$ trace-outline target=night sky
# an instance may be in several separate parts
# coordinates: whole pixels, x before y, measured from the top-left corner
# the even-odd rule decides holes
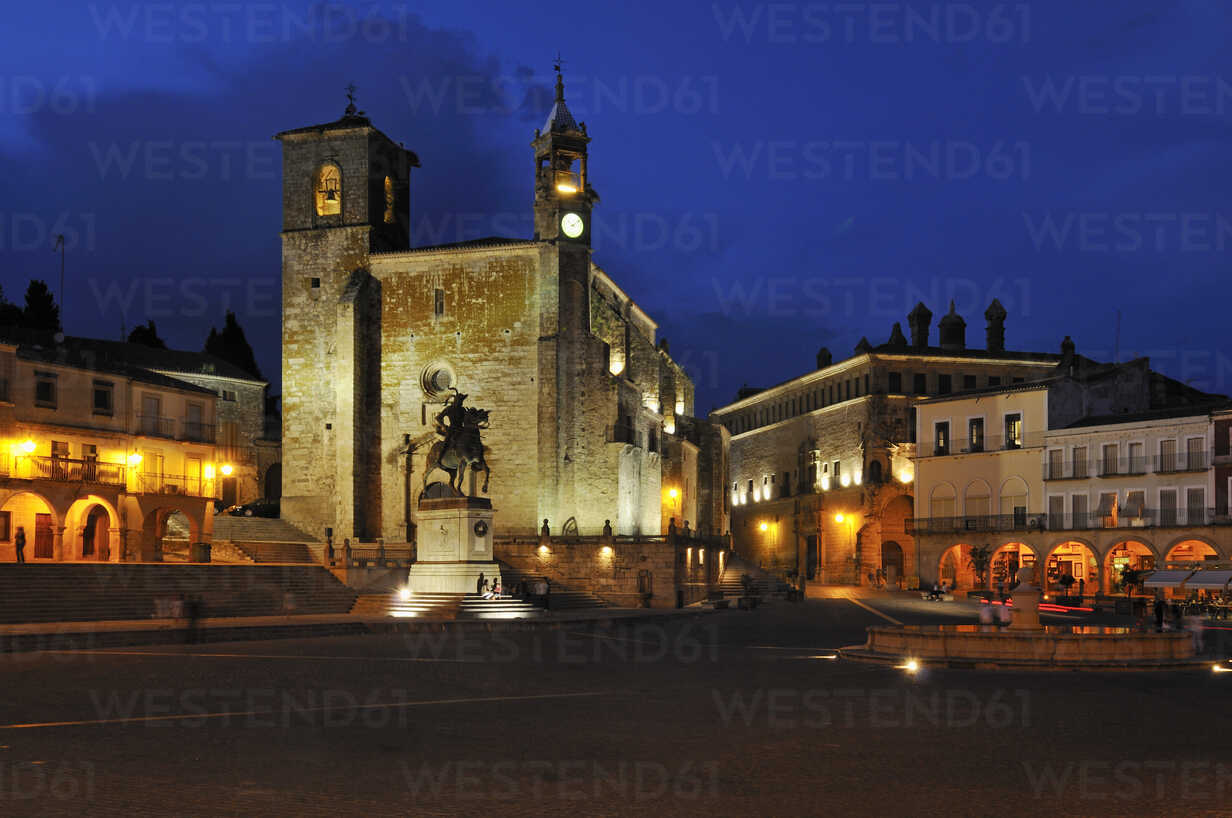
[[[741,384],[768,385],[806,372],[823,343],[844,358],[864,334],[877,345],[921,298],[939,319],[951,297],[968,320],[968,343],[983,347],[983,310],[994,295],[1006,305],[1009,347],[1056,352],[1067,333],[1087,356],[1111,360],[1120,312],[1120,359],[1150,354],[1157,369],[1211,391],[1232,392],[1232,347],[1227,342],[1227,267],[1232,248],[1232,72],[1226,47],[1232,4],[1202,0],[857,3],[667,2],[513,3],[501,0],[424,3],[142,3],[45,1],[6,10],[0,29],[0,141],[6,201],[0,208],[0,258],[5,296],[18,301],[32,276],[60,286],[54,234],[68,236],[66,332],[112,338],[151,317],[171,346],[197,349],[228,308],[236,310],[275,393],[279,382],[280,162],[275,132],[339,118],[350,81],[373,124],[418,153],[424,166],[411,178],[414,244],[531,233],[532,135],[550,108],[553,58],[562,53],[569,108],[589,129],[592,180],[602,199],[595,213],[595,260],[654,317],[698,385],[697,413],[730,401]]]

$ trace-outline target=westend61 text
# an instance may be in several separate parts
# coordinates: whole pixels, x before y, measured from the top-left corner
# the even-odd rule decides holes
[[[726,694],[714,689],[712,695],[723,726],[764,724],[773,729],[821,728],[840,727],[907,728],[927,726],[952,728],[985,727],[999,729],[1015,726],[1030,727],[1030,694],[1027,690],[997,691],[985,699],[967,690],[916,692],[887,687],[883,689],[758,689],[749,693],[738,691]]]
[[[17,801],[49,798],[59,801],[89,800],[93,798],[95,789],[95,764],[87,761],[36,762],[32,761],[0,761],[0,802]]]
[[[505,760],[501,761],[448,761],[440,764],[402,765],[408,788],[414,797],[469,799],[507,799],[522,798],[564,800],[582,800],[615,796],[627,801],[692,800],[718,797],[718,765],[714,762],[697,763],[686,761],[671,766],[651,761],[551,760]]]

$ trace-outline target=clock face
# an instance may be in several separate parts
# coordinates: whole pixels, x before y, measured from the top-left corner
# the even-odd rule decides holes
[[[570,212],[564,214],[561,219],[561,229],[565,236],[572,238],[577,238],[582,235],[585,226],[582,217],[576,213]]]

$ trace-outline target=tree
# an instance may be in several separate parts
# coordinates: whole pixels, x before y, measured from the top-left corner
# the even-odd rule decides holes
[[[233,364],[258,379],[262,378],[253,351],[246,339],[245,334],[232,311],[227,311],[224,326],[220,333],[212,327],[206,341],[204,351]]]
[[[54,297],[45,281],[35,279],[30,281],[25,296],[25,306],[22,318],[22,325],[27,328],[55,333],[62,331],[60,319],[60,308],[56,303]]]
[[[0,326],[17,326],[23,324],[23,310],[17,305],[10,302],[5,298],[2,288],[0,288]]]
[[[128,342],[138,344],[157,349],[167,349],[166,344],[157,333],[156,327],[154,322],[151,318],[146,325],[138,325],[132,330],[127,338]]]
[[[968,558],[968,565],[975,572],[978,586],[984,587],[986,583],[986,577],[991,563],[992,553],[990,546],[984,545],[982,546],[973,546],[970,551]]]

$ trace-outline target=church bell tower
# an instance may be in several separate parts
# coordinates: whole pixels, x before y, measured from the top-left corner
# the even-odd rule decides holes
[[[590,140],[583,123],[577,123],[565,104],[563,77],[559,58],[555,65],[556,79],[554,104],[542,129],[537,130],[533,143],[536,165],[534,210],[535,218],[535,238],[591,246],[591,209],[598,199],[590,184],[587,161],[587,146]]]

